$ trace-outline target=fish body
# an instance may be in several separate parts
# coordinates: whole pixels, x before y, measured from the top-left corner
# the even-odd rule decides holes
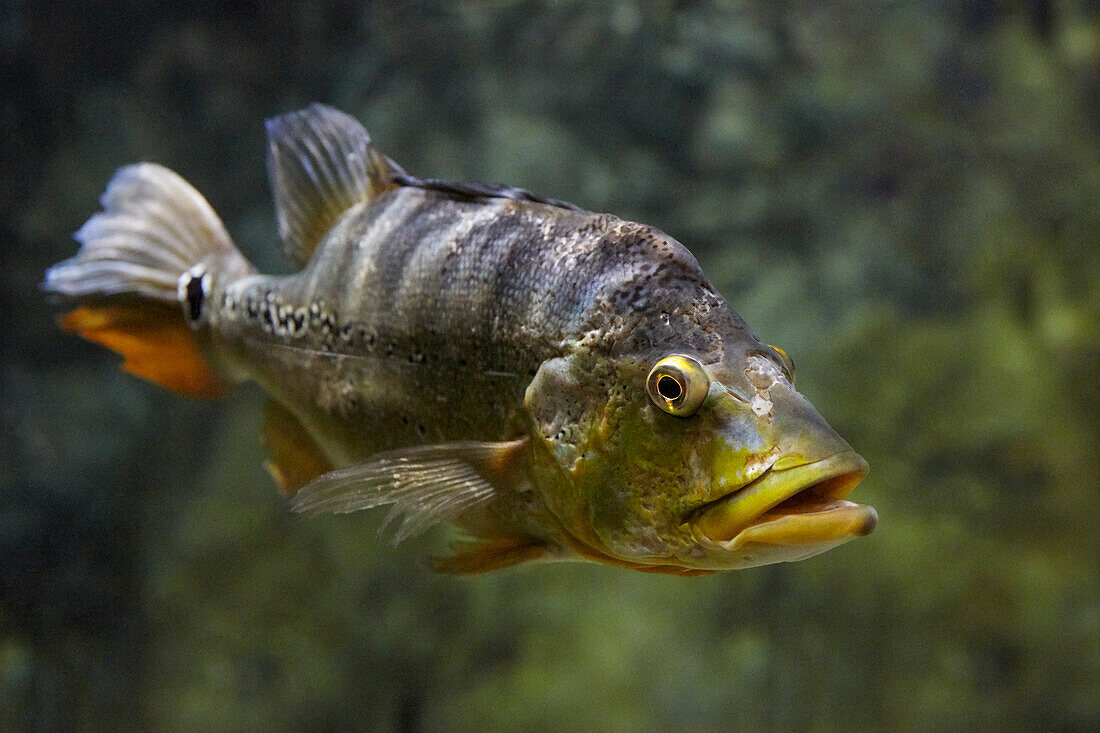
[[[793,367],[784,353],[761,342],[706,278],[688,249],[659,230],[505,187],[417,180],[376,150],[359,123],[334,109],[316,105],[269,122],[269,162],[284,249],[302,268],[289,276],[259,275],[235,249],[207,203],[174,173],[147,163],[120,171],[104,198],[104,209],[78,233],[82,251],[49,271],[44,288],[82,303],[65,321],[68,327],[125,354],[128,369],[183,392],[210,397],[247,378],[258,382],[274,398],[264,426],[274,474],[299,511],[344,513],[388,504],[398,540],[445,521],[468,534],[437,567],[454,572],[478,572],[538,559],[589,559],[647,571],[688,574],[800,559],[872,530],[875,510],[842,499],[866,473],[866,464],[793,388]]]
[[[344,461],[359,460],[374,452],[420,443],[458,440],[506,440],[523,432],[523,394],[543,363],[575,352],[596,338],[632,348],[629,339],[648,339],[657,344],[702,348],[721,317],[729,328],[743,327],[704,279],[694,258],[680,245],[654,229],[602,215],[501,198],[460,202],[441,192],[406,185],[347,212],[327,234],[302,272],[287,277],[255,276],[228,282],[210,319],[210,330],[220,352],[231,356],[235,365],[313,426],[329,450]],[[673,326],[672,315],[688,313],[701,302],[715,310],[705,325],[689,320],[687,329]],[[657,321],[626,320],[654,297],[662,301]]]

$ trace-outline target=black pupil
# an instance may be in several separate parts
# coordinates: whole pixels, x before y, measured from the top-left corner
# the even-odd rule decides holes
[[[683,394],[683,388],[679,381],[672,377],[667,375],[663,375],[658,379],[656,387],[659,394],[665,399],[671,402],[679,399]]]
[[[189,308],[189,316],[192,321],[198,320],[202,314],[202,307],[205,294],[203,289],[201,276],[192,276],[188,281],[186,285],[186,297]]]

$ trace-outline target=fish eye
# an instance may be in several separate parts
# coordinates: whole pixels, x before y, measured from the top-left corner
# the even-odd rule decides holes
[[[660,359],[651,370],[647,378],[647,389],[650,397],[654,404],[666,413],[679,417],[688,417],[697,411],[705,399],[710,387],[710,380],[702,366],[697,360],[684,355],[672,354]]]
[[[769,348],[773,350],[779,357],[780,364],[784,375],[793,387],[795,381],[795,368],[793,360],[786,351],[770,344]]]

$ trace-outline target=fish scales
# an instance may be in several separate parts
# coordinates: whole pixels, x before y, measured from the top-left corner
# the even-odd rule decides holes
[[[47,271],[45,289],[78,302],[62,324],[125,355],[128,370],[178,391],[202,397],[218,396],[240,381],[253,379],[272,396],[264,427],[272,473],[299,512],[350,512],[388,505],[386,520],[398,541],[447,522],[467,533],[436,567],[456,573],[483,572],[533,560],[584,559],[646,571],[687,575],[803,559],[871,531],[878,519],[873,509],[844,499],[866,473],[867,465],[793,386],[793,364],[785,352],[762,342],[711,284],[685,246],[656,229],[501,186],[415,179],[379,152],[357,121],[329,107],[318,105],[269,121],[269,166],[284,251],[301,267],[294,275],[260,275],[237,251],[207,202],[175,173],[148,163],[119,170],[103,198],[104,208],[78,234],[81,252]]]
[[[212,316],[213,327],[224,343],[250,345],[236,357],[237,365],[276,392],[292,373],[295,394],[283,397],[314,424],[335,422],[322,413],[337,411],[340,423],[351,419],[357,427],[378,422],[378,415],[397,410],[396,426],[376,443],[366,444],[360,439],[340,452],[358,457],[399,444],[427,423],[434,423],[433,434],[445,439],[474,435],[480,439],[508,438],[512,414],[519,409],[526,383],[542,362],[559,355],[597,329],[610,335],[607,312],[625,297],[644,298],[651,289],[670,311],[699,311],[698,298],[717,302],[692,256],[682,246],[653,229],[605,216],[505,198],[462,202],[435,191],[406,186],[346,214],[323,241],[302,273],[283,277],[258,277],[229,287],[229,307]],[[242,308],[237,304],[254,300],[277,303],[279,308],[314,311],[301,329],[273,329],[267,310]],[[303,361],[289,351],[268,364],[271,344],[315,349],[326,355]],[[658,320],[648,328],[650,340],[667,343],[683,333]],[[439,403],[455,404],[457,415],[480,415],[480,420],[437,421]],[[343,379],[333,379],[330,370],[316,368],[317,360],[338,360],[337,354],[357,357],[344,360]],[[696,281],[698,293],[682,287],[684,281]],[[668,294],[689,300],[677,304]]]

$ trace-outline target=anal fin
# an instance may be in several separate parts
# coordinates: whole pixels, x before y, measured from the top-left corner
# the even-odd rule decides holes
[[[269,453],[269,459],[264,465],[286,496],[292,496],[303,486],[315,478],[330,471],[334,468],[295,415],[279,403],[272,401],[265,408],[262,432],[262,440]]]
[[[437,572],[461,575],[477,574],[510,567],[533,560],[548,559],[555,554],[552,548],[534,539],[522,537],[507,537],[499,539],[460,541],[451,544],[451,556],[432,558],[432,569]]]

